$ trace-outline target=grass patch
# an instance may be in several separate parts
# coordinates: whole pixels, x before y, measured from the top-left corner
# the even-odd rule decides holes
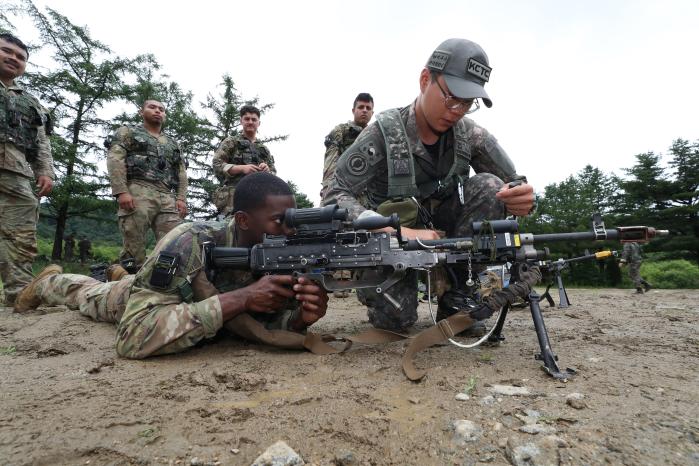
[[[465,394],[471,396],[471,394],[475,391],[477,380],[477,378],[473,376],[472,375],[469,379],[468,383],[462,391]]]
[[[11,355],[16,353],[16,347],[14,346],[9,346],[7,347],[0,347],[0,355]]]

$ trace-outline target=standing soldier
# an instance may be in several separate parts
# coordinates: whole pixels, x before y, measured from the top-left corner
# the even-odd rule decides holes
[[[221,143],[215,152],[212,163],[215,175],[222,185],[217,189],[214,195],[214,202],[220,214],[227,216],[233,212],[233,198],[235,187],[243,177],[249,174],[261,171],[276,173],[273,157],[267,147],[256,139],[258,129],[260,125],[260,110],[250,105],[244,105],[240,111],[240,122],[244,132],[240,135],[227,137]]]
[[[623,266],[628,263],[629,265],[629,275],[636,289],[636,293],[641,294],[645,291],[649,291],[652,287],[646,280],[641,277],[640,270],[642,259],[642,253],[640,244],[636,242],[626,242],[623,247],[622,257],[619,263]]]
[[[104,142],[108,149],[107,165],[113,194],[119,203],[118,223],[123,239],[123,247],[119,260],[137,270],[145,261],[146,236],[149,227],[153,232],[157,241],[182,221],[187,212],[186,202],[187,182],[186,165],[178,143],[161,131],[166,117],[166,110],[163,104],[155,100],[146,100],[139,113],[143,119],[143,124],[135,127],[123,126]]]
[[[368,93],[359,93],[354,101],[352,110],[353,116],[353,120],[337,125],[326,137],[324,142],[326,149],[324,160],[324,164],[321,194],[321,204],[325,199],[331,179],[334,175],[337,161],[344,151],[352,145],[361,132],[367,125],[373,115],[374,102],[372,96]],[[336,271],[333,277],[338,280],[347,280],[351,279],[351,271]],[[347,298],[349,295],[349,290],[333,291],[334,296],[340,298]]]
[[[367,125],[373,116],[374,102],[372,96],[368,93],[359,93],[355,99],[352,110],[353,116],[353,120],[337,125],[326,137],[324,142],[326,149],[324,160],[324,164],[321,194],[321,204],[325,199],[331,178],[334,174],[337,161],[344,151],[352,145],[360,133]]]
[[[91,242],[85,235],[81,236],[78,244],[79,250],[80,259],[80,263],[84,265],[88,258],[91,254]]]
[[[36,99],[16,84],[14,80],[24,73],[28,56],[28,49],[22,41],[9,33],[1,33],[0,38],[0,115],[0,275],[4,288],[6,306],[13,306],[17,293],[32,280],[32,264],[37,252],[36,233],[39,199],[52,191],[54,175],[50,144],[47,136],[50,132],[49,120],[46,112]],[[38,193],[33,191],[32,183],[35,178]]]
[[[72,232],[64,237],[64,261],[72,261],[75,247],[75,236],[74,232]]]

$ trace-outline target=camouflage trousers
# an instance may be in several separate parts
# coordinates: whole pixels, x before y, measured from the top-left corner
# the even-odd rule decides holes
[[[447,237],[472,236],[472,221],[503,219],[505,215],[505,208],[503,203],[494,197],[504,184],[498,177],[487,173],[481,173],[470,178],[464,185],[464,205],[461,205],[457,192],[441,202],[432,212],[433,222],[435,228],[446,232]],[[418,271],[410,270],[403,279],[380,294],[371,288],[357,290],[357,296],[362,303],[368,306],[368,319],[374,327],[397,331],[402,331],[412,326],[417,321],[418,291]],[[391,297],[386,300],[386,293]],[[474,270],[474,275],[480,270]]]
[[[640,273],[641,261],[632,261],[628,264],[629,270],[629,276],[633,283],[635,288],[640,288],[647,282],[641,277]]]
[[[123,315],[135,275],[128,275],[119,281],[104,283],[84,275],[74,274],[59,274],[42,278],[36,285],[36,294],[41,300],[41,304],[50,306],[65,305],[71,309],[78,310],[81,314],[91,318],[96,321],[118,323]]]
[[[138,268],[142,267],[146,257],[146,238],[148,230],[152,230],[157,241],[182,222],[177,210],[175,195],[158,189],[151,184],[139,182],[129,182],[128,189],[135,201],[135,210],[128,211],[120,208],[118,212],[118,224],[123,240],[123,248],[120,254],[120,260],[133,258]]]
[[[3,283],[6,305],[11,306],[14,302],[17,294],[33,279],[32,264],[37,253],[36,234],[36,228],[38,217],[38,199],[32,190],[32,181],[27,178],[6,170],[0,170],[0,277]]]

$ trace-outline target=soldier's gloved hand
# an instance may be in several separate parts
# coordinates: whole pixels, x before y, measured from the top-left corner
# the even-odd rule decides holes
[[[186,216],[187,212],[187,206],[185,201],[181,200],[177,200],[176,203],[176,207],[178,211],[180,217],[183,218]]]
[[[300,317],[305,327],[314,323],[325,315],[327,310],[328,296],[326,291],[314,282],[304,277],[299,277],[297,283],[293,285],[293,290],[296,294],[295,299],[300,302],[301,315]]]
[[[120,208],[124,210],[130,211],[135,209],[135,202],[132,196],[127,191],[118,195],[117,200]]]
[[[270,172],[270,168],[269,167],[266,163],[262,162],[264,163],[260,163],[258,166],[261,171]]]
[[[283,309],[287,304],[289,299],[294,297],[295,295],[291,288],[293,281],[292,276],[276,275],[265,275],[255,282],[248,286],[239,290],[244,293],[245,299],[245,310],[249,312],[257,312],[268,313],[277,311]]]
[[[37,194],[39,198],[48,195],[52,191],[53,185],[53,181],[50,177],[46,176],[39,176],[36,185],[39,190]]]
[[[500,191],[496,194],[496,198],[504,203],[507,211],[511,214],[517,216],[524,216],[530,213],[534,205],[535,197],[533,187],[525,182],[516,186],[511,187],[507,184],[502,187]]]

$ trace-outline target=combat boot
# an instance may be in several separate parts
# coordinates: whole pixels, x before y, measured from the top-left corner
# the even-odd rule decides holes
[[[639,287],[637,287],[636,290],[636,294],[644,294],[644,292],[643,288]]]
[[[111,264],[105,271],[105,275],[107,283],[108,282],[118,281],[129,274],[125,268],[118,264]]]
[[[55,264],[51,264],[46,267],[26,286],[22,290],[17,296],[14,307],[14,312],[21,313],[38,307],[41,303],[40,297],[36,295],[36,286],[39,281],[47,277],[54,275],[60,274],[64,271],[61,266]]]
[[[647,292],[652,289],[652,288],[651,284],[644,280],[643,279],[642,283],[646,292]]]

